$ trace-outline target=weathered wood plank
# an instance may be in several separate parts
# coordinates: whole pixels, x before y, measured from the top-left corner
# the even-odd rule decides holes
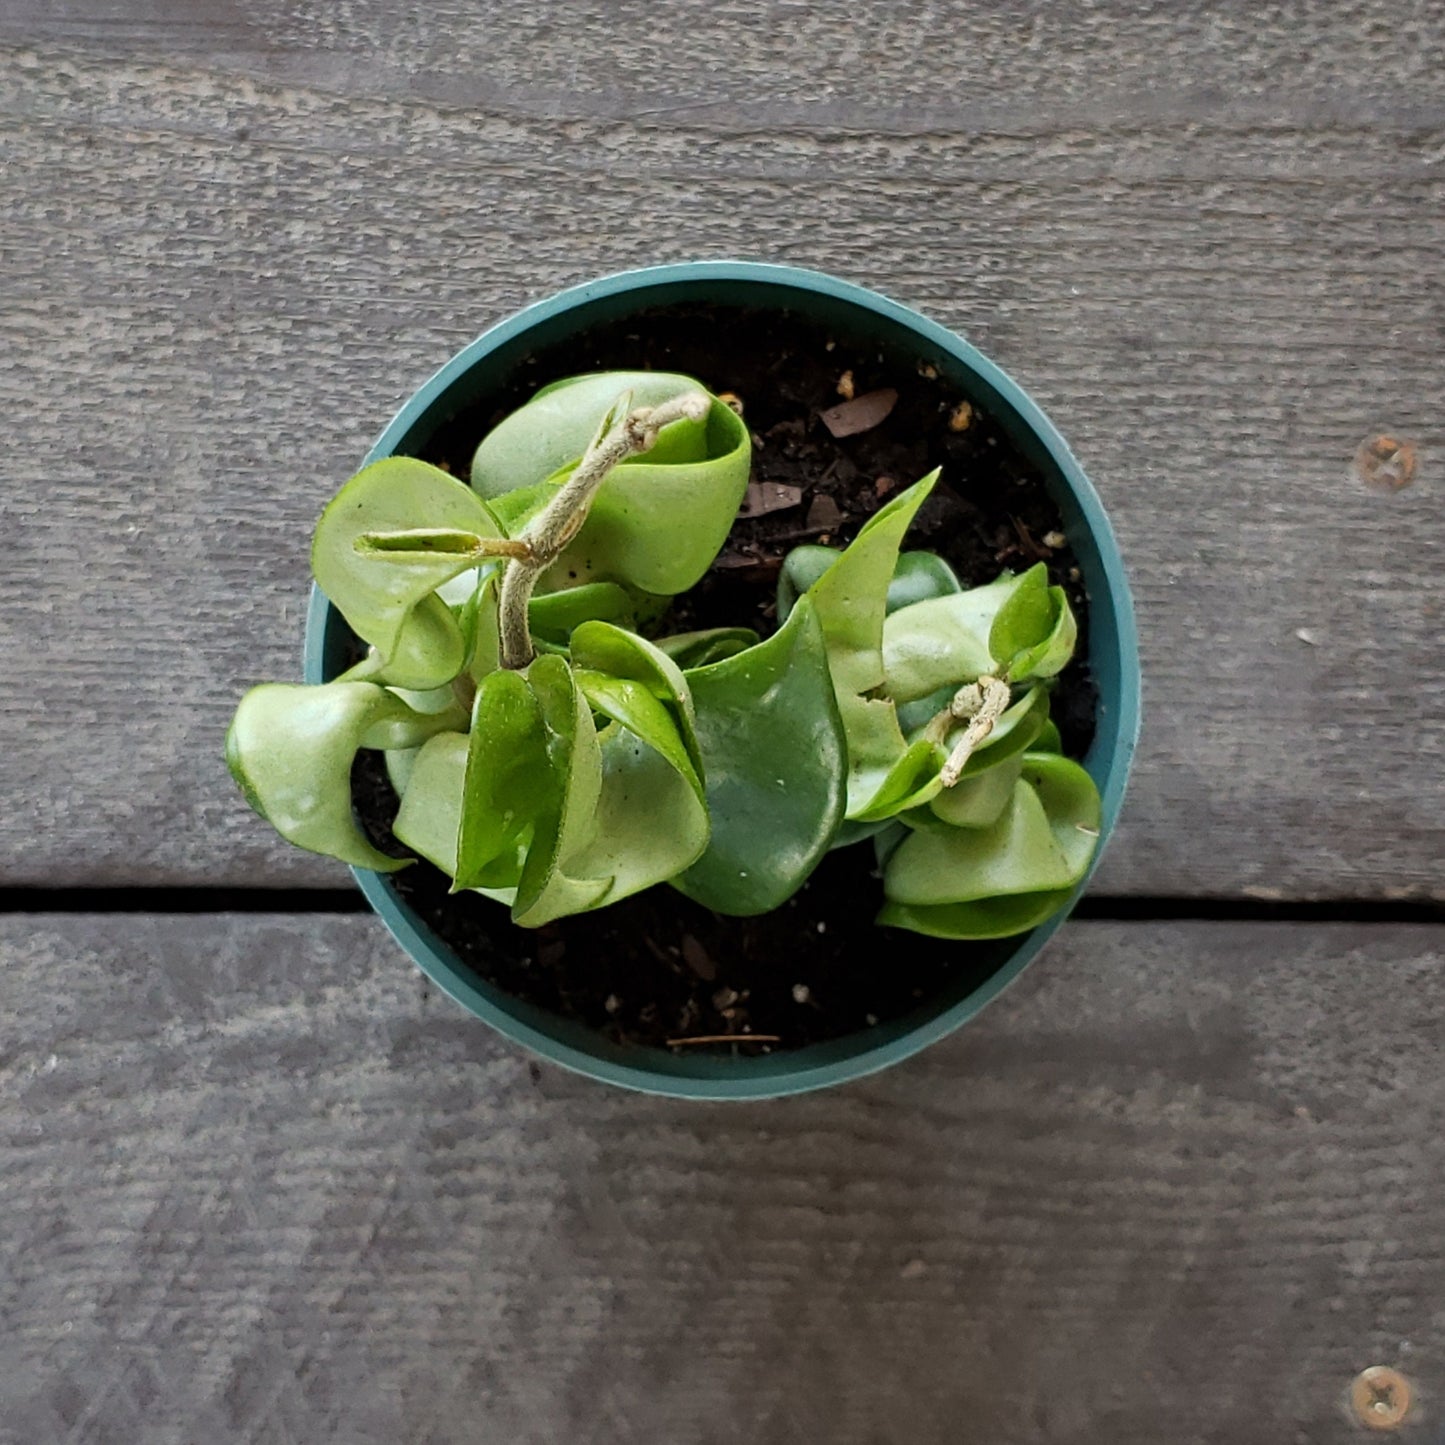
[[[844,11],[796,0],[736,0],[730,4],[684,3],[644,11],[582,0],[538,6],[529,0],[403,7],[379,0],[300,9],[284,0],[196,5],[184,0],[9,0],[0,15],[0,42],[83,47],[87,54],[171,60],[349,96],[365,93],[548,119],[694,121],[764,128],[922,131],[995,128],[1037,130],[1041,119],[1087,125],[1162,119],[1296,120],[1324,115],[1371,123],[1437,113],[1438,13],[1428,0],[1298,0],[1286,9],[1226,0],[1195,11],[1160,0],[1098,0],[1087,6],[1024,6],[1013,0],[978,0],[964,11],[928,0],[854,4]]]
[[[1014,61],[1011,112],[990,122],[982,78],[941,88],[888,26],[867,58],[871,92],[914,98],[848,125],[787,57],[748,48],[743,73],[791,115],[749,107],[741,80],[727,80],[714,110],[689,108],[706,79],[690,39],[722,12],[698,10],[675,37],[688,60],[652,115],[635,68],[602,89],[574,66],[557,96],[518,106],[526,63],[554,72],[573,22],[613,46],[610,10],[557,6],[554,35],[507,36],[474,106],[416,98],[398,76],[465,72],[490,30],[473,21],[456,70],[441,41],[415,52],[379,8],[364,11],[365,44],[324,25],[311,61],[300,31],[229,47],[225,27],[176,31],[177,61],[146,60],[166,39],[121,33],[176,8],[117,7],[120,59],[57,49],[0,54],[0,129],[8,191],[0,344],[25,363],[0,374],[10,434],[2,466],[9,550],[0,577],[0,632],[9,684],[0,700],[0,879],[9,884],[326,883],[341,871],[272,842],[234,795],[218,757],[229,706],[249,680],[293,674],[304,595],[305,528],[381,422],[430,369],[489,321],[554,286],[629,264],[701,254],[763,254],[871,281],[957,326],[1016,371],[1056,416],[1115,513],[1141,602],[1151,706],[1132,807],[1098,884],[1110,893],[1375,898],[1445,896],[1445,652],[1439,647],[1445,532],[1435,472],[1445,400],[1438,299],[1427,284],[1445,253],[1445,103],[1408,77],[1445,61],[1445,16],[1404,6],[1317,7],[1290,29],[1293,123],[1262,119],[1264,60],[1245,68],[1244,101],[1181,111],[1151,89],[1133,124],[1081,113],[1092,76],[1118,103],[1146,41],[1181,46],[1159,8],[1117,36],[1117,60],[1053,20],[1040,22],[1038,54]],[[1348,474],[1356,443],[1385,427],[1422,442],[1422,482],[1396,497],[1367,493]],[[1370,24],[1367,74],[1337,94],[1397,94],[1389,114],[1320,104]],[[1250,50],[1244,11],[1198,51],[1201,82]],[[231,73],[274,63],[316,70],[316,84]],[[995,12],[984,27],[998,56],[1020,23]],[[1269,22],[1261,56],[1284,56],[1283,21]],[[1038,83],[1057,72],[1068,100],[1053,108]],[[1369,71],[1398,45],[1404,71]],[[102,50],[101,26],[70,32]]]
[[[0,1137],[0,1210],[7,1222],[0,1300],[0,1436],[18,1440],[665,1441],[1110,1441],[1117,1445],[1353,1441],[1341,1398],[1356,1370],[1386,1360],[1412,1375],[1425,1403],[1398,1439],[1435,1439],[1445,1368],[1438,1346],[1445,1293],[1445,1090],[1437,1046],[1445,1005],[1445,930],[1402,927],[1076,924],[1027,978],[965,1033],[886,1075],[829,1095],[731,1108],[625,1096],[528,1061],[423,985],[369,917],[220,917],[11,916],[0,922],[0,1073],[9,1103]]]

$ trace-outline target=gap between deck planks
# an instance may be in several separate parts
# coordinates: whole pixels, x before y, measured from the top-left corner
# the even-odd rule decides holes
[[[732,1108],[635,1097],[537,1066],[424,985],[371,917],[46,915],[0,918],[0,1074],[9,1100],[0,1142],[0,1211],[8,1222],[0,1342],[0,1419],[16,1439],[236,1440],[706,1442],[790,1440],[1194,1445],[1352,1442],[1343,1393],[1364,1365],[1393,1362],[1414,1379],[1422,1402],[1399,1441],[1433,1441],[1444,1384],[1445,1092],[1437,1045],[1445,995],[1445,927],[1074,923],[1013,989],[963,1032],[889,1073],[833,1093]]]

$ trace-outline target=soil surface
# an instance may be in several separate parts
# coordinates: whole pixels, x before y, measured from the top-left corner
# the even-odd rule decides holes
[[[663,630],[747,624],[766,636],[773,628],[776,575],[788,550],[803,542],[845,544],[888,498],[939,465],[944,471],[905,545],[940,552],[967,587],[1043,560],[1070,598],[1086,638],[1088,605],[1060,517],[1038,473],[978,401],[924,360],[862,344],[785,312],[692,306],[632,316],[568,342],[566,349],[523,356],[489,403],[445,420],[419,454],[465,478],[479,438],[540,386],[568,375],[608,368],[681,371],[738,400],[755,441],[750,499],[708,577],[674,605]],[[449,879],[423,862],[394,875],[395,888],[467,965],[499,989],[621,1041],[643,1047],[757,1052],[795,1048],[863,1030],[911,1012],[942,993],[958,999],[986,980],[1012,951],[1012,942],[948,943],[873,925],[881,894],[871,842],[830,853],[790,903],[761,919],[722,918],[665,886],[539,930],[517,929],[503,907],[474,894],[449,895]],[[1081,756],[1093,736],[1095,693],[1082,659],[1061,676],[1050,706],[1069,755]],[[397,806],[378,753],[361,753],[354,777],[358,815],[378,845],[399,853],[388,826]],[[835,437],[819,414],[848,400],[889,389],[898,397],[880,424],[857,434]]]

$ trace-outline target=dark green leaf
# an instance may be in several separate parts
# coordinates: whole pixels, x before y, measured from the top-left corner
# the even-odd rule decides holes
[[[776,611],[779,624],[786,622],[798,598],[808,591],[842,555],[842,550],[818,544],[804,544],[792,549],[786,556],[778,577]]]
[[[548,754],[540,705],[528,682],[517,672],[495,671],[480,680],[474,705],[463,789],[455,879],[457,888],[515,886],[520,882],[522,862],[541,815],[554,815],[561,806],[562,783]]]
[[[900,553],[888,588],[885,611],[891,613],[919,601],[961,591],[960,585],[952,569],[942,558],[930,551]],[[779,575],[776,611],[779,621],[785,621],[797,599],[822,576],[841,554],[838,549],[814,544],[806,544],[789,551]]]
[[[712,832],[708,848],[696,864],[672,883],[684,893],[719,913],[747,916],[777,908],[801,886],[825,851],[841,819],[845,800],[846,744],[833,690],[822,631],[810,602],[804,597],[775,636],[731,658],[686,673],[696,711],[697,733],[705,768]]]
[[[912,551],[901,554],[888,589],[886,611],[891,614],[906,606],[935,597],[955,594],[962,590],[956,574],[942,558],[929,551]]]
[[[529,627],[534,638],[566,646],[575,628],[585,621],[600,620],[610,622],[629,630],[636,626],[636,609],[633,594],[615,583],[606,582],[586,584],[558,591],[534,595],[529,604]]]
[[[656,645],[684,670],[705,666],[726,659],[757,645],[759,638],[757,632],[747,628],[714,628],[657,639]]]
[[[840,825],[829,846],[829,852],[871,839],[885,830],[895,826],[894,820],[890,818],[866,822],[845,819]]]

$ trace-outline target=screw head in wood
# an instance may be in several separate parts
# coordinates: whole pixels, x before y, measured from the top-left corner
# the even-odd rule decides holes
[[[1355,461],[1356,474],[1368,486],[1378,491],[1397,492],[1410,485],[1415,478],[1417,462],[1417,447],[1415,442],[1386,434],[1382,434],[1364,440],[1357,449]]]
[[[1351,1384],[1351,1401],[1356,1418],[1369,1429],[1392,1430],[1404,1421],[1411,1404],[1411,1388],[1407,1379],[1395,1369],[1378,1365],[1364,1369]]]

